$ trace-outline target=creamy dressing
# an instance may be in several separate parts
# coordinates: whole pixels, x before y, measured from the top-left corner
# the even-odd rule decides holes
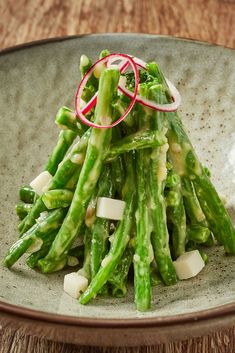
[[[32,240],[34,241],[32,245],[28,248],[26,252],[30,254],[36,252],[40,250],[43,244],[43,240],[42,239],[37,237],[33,237]]]
[[[112,255],[108,255],[102,260],[101,265],[101,267],[105,267],[110,263],[112,259]]]
[[[178,152],[178,148],[176,153],[175,147],[176,143],[170,143],[169,150],[171,160],[178,175],[181,176],[185,175],[185,170],[186,170],[185,166],[185,162],[186,156],[189,151],[191,148],[190,144],[188,143],[182,143],[181,149],[181,153]]]
[[[84,154],[80,153],[75,154],[71,155],[70,159],[72,163],[80,165],[84,162]]]
[[[134,254],[133,259],[135,262],[139,262],[140,260],[140,256],[138,254]]]

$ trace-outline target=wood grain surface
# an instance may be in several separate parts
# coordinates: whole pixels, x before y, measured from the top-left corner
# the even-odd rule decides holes
[[[142,346],[133,348],[129,347],[124,347],[120,348],[116,347],[89,347],[72,345],[49,341],[43,338],[32,336],[26,336],[19,331],[8,330],[2,335],[2,341],[0,336],[0,353],[235,353],[235,329],[228,329],[220,332],[216,332],[211,335],[187,340],[183,341],[164,344],[160,344],[156,346]]]
[[[235,0],[118,0],[10,0],[0,0],[0,49],[31,41],[52,37],[89,33],[118,32],[138,32],[171,35],[211,42],[229,47],[235,48]],[[44,338],[33,337],[8,328],[3,329],[0,325],[0,353],[89,353],[109,353],[133,352],[144,353],[210,353],[230,353],[235,352],[235,332],[232,328],[218,333],[185,341],[166,344],[153,347],[125,348],[98,348],[80,347],[48,341]]]
[[[0,0],[0,49],[21,43],[50,37],[89,33],[114,32],[138,32],[171,35],[190,38],[211,42],[235,48],[235,0],[116,0],[20,0]]]

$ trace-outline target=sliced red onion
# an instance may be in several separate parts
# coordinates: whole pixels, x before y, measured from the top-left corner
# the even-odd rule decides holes
[[[113,65],[115,62],[120,61],[118,64],[114,64],[119,67],[121,73],[124,73],[129,66],[129,61],[125,59],[122,58],[122,59],[114,57],[110,57],[107,61],[107,66],[108,68]],[[130,57],[133,59],[131,55],[127,55]]]
[[[134,62],[138,65],[136,66],[138,66],[143,69],[146,70],[146,64],[147,66],[146,62],[145,62],[142,60],[136,57],[133,57]]]
[[[98,92],[95,93],[95,94],[88,103],[87,102],[81,110],[82,114],[86,114],[96,105]],[[129,66],[129,62],[127,60],[123,60],[119,63],[118,67],[120,68],[120,72],[123,73],[124,73]],[[107,62],[107,67],[109,67],[111,66],[113,62],[117,61],[117,59],[115,58],[110,58]]]
[[[178,91],[174,85],[167,79],[166,80],[166,81],[169,87],[174,102],[167,104],[158,104],[155,102],[151,100],[149,100],[139,95],[136,96],[136,101],[141,104],[153,109],[164,112],[173,112],[177,110],[181,102],[181,97]],[[134,97],[133,96],[133,92],[132,92],[125,87],[125,78],[123,77],[122,76],[119,82],[119,90],[124,94],[130,98]]]
[[[95,93],[95,94],[87,104],[86,102],[86,104],[81,110],[82,114],[86,115],[84,114],[86,114],[96,105],[98,92]]]
[[[82,122],[91,127],[98,128],[110,128],[115,126],[121,122],[130,112],[135,104],[136,98],[138,92],[139,76],[138,69],[136,64],[131,57],[125,54],[111,54],[97,61],[88,71],[82,79],[79,85],[76,93],[75,102],[75,108],[76,114]],[[101,63],[101,62],[106,63],[108,62],[110,58],[122,61],[125,59],[125,62],[121,68],[122,71],[126,69],[128,61],[128,66],[131,65],[135,76],[135,83],[136,83],[134,92],[131,92],[132,96],[131,97],[131,102],[124,115],[123,115],[112,124],[110,125],[99,125],[92,122],[85,118],[85,114],[93,107],[96,102],[97,98],[97,92],[93,97],[86,105],[83,109],[80,108],[81,100],[82,93],[88,81],[97,65]]]
[[[142,69],[146,70],[146,63],[142,60],[138,58],[128,54],[128,56],[132,58],[138,67],[142,68]],[[124,73],[129,66],[128,60],[122,59],[118,65],[122,71]],[[118,59],[114,58],[110,58],[107,63],[107,67],[109,67]]]
[[[172,96],[173,102],[168,104],[158,104],[155,102],[151,100],[145,98],[139,95],[136,96],[136,101],[141,104],[153,109],[160,111],[167,112],[172,112],[177,110],[181,103],[181,97],[179,92],[172,82],[167,79],[166,80]],[[122,77],[119,84],[119,90],[130,98],[132,98],[133,94],[130,90],[127,89],[125,85],[125,81],[124,77]],[[132,57],[137,66],[145,70],[147,70],[147,63],[142,60],[136,57]],[[124,60],[119,64],[123,66],[126,65],[126,69],[128,68],[126,59]],[[111,60],[107,65],[111,65],[114,60]]]

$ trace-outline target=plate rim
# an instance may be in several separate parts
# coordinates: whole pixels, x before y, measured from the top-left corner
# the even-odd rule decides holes
[[[165,316],[142,318],[95,318],[79,316],[74,316],[45,312],[11,304],[0,300],[0,313],[3,312],[7,314],[12,314],[18,317],[32,319],[36,321],[41,321],[51,323],[83,327],[110,328],[143,328],[156,327],[171,326],[203,321],[227,317],[235,317],[235,303],[225,304],[214,308],[183,314],[169,316]]]
[[[218,307],[193,312],[184,314],[143,318],[92,318],[81,316],[82,317],[45,312],[9,303],[0,299],[0,313],[2,312],[15,315],[18,317],[25,318],[52,323],[90,327],[128,328],[170,326],[198,321],[207,320],[235,315],[235,302],[230,303],[217,306]],[[116,32],[114,33],[110,32],[108,33],[90,33],[77,35],[61,36],[47,38],[19,44],[2,49],[0,49],[0,57],[16,52],[20,50],[30,49],[37,46],[49,44],[86,37],[103,36],[101,37],[110,36],[135,36],[139,35],[148,37],[152,37],[157,39],[162,38],[176,40],[176,41],[192,43],[196,45],[210,46],[220,48],[229,51],[235,52],[235,48],[230,48],[226,46],[190,38],[176,36],[155,34],[143,33],[139,32],[121,33]]]
[[[207,41],[200,40],[193,38],[189,38],[182,36],[165,35],[149,33],[135,32],[106,32],[102,33],[96,32],[98,33],[89,33],[79,34],[60,36],[55,36],[47,38],[44,38],[27,42],[21,43],[1,49],[0,47],[0,56],[14,52],[19,50],[32,48],[37,46],[59,42],[87,37],[100,36],[137,36],[139,35],[149,37],[170,39],[178,41],[182,41],[212,47],[216,47],[230,51],[235,52],[235,48],[228,47],[224,45],[219,44]]]

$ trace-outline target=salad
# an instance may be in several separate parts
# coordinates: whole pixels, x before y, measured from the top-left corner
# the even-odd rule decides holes
[[[93,64],[86,55],[82,55],[80,62],[81,80],[76,95],[74,111],[66,107],[59,108],[55,121],[60,130],[58,140],[43,171],[29,185],[21,187],[19,194],[21,202],[16,205],[16,212],[21,221],[18,226],[20,237],[9,249],[3,263],[9,268],[14,265],[21,256],[28,252],[27,265],[44,273],[50,273],[74,266],[73,272],[64,276],[64,290],[83,305],[98,295],[126,296],[128,282],[134,282],[134,299],[137,310],[144,311],[151,309],[152,287],[162,283],[173,286],[178,280],[184,280],[196,276],[209,260],[205,248],[222,245],[227,254],[235,254],[235,229],[223,202],[211,182],[209,170],[201,164],[185,130],[177,110],[182,100],[177,89],[164,75],[156,62],[145,63],[141,59],[125,54],[110,54],[107,50],[103,50],[98,61]]]

